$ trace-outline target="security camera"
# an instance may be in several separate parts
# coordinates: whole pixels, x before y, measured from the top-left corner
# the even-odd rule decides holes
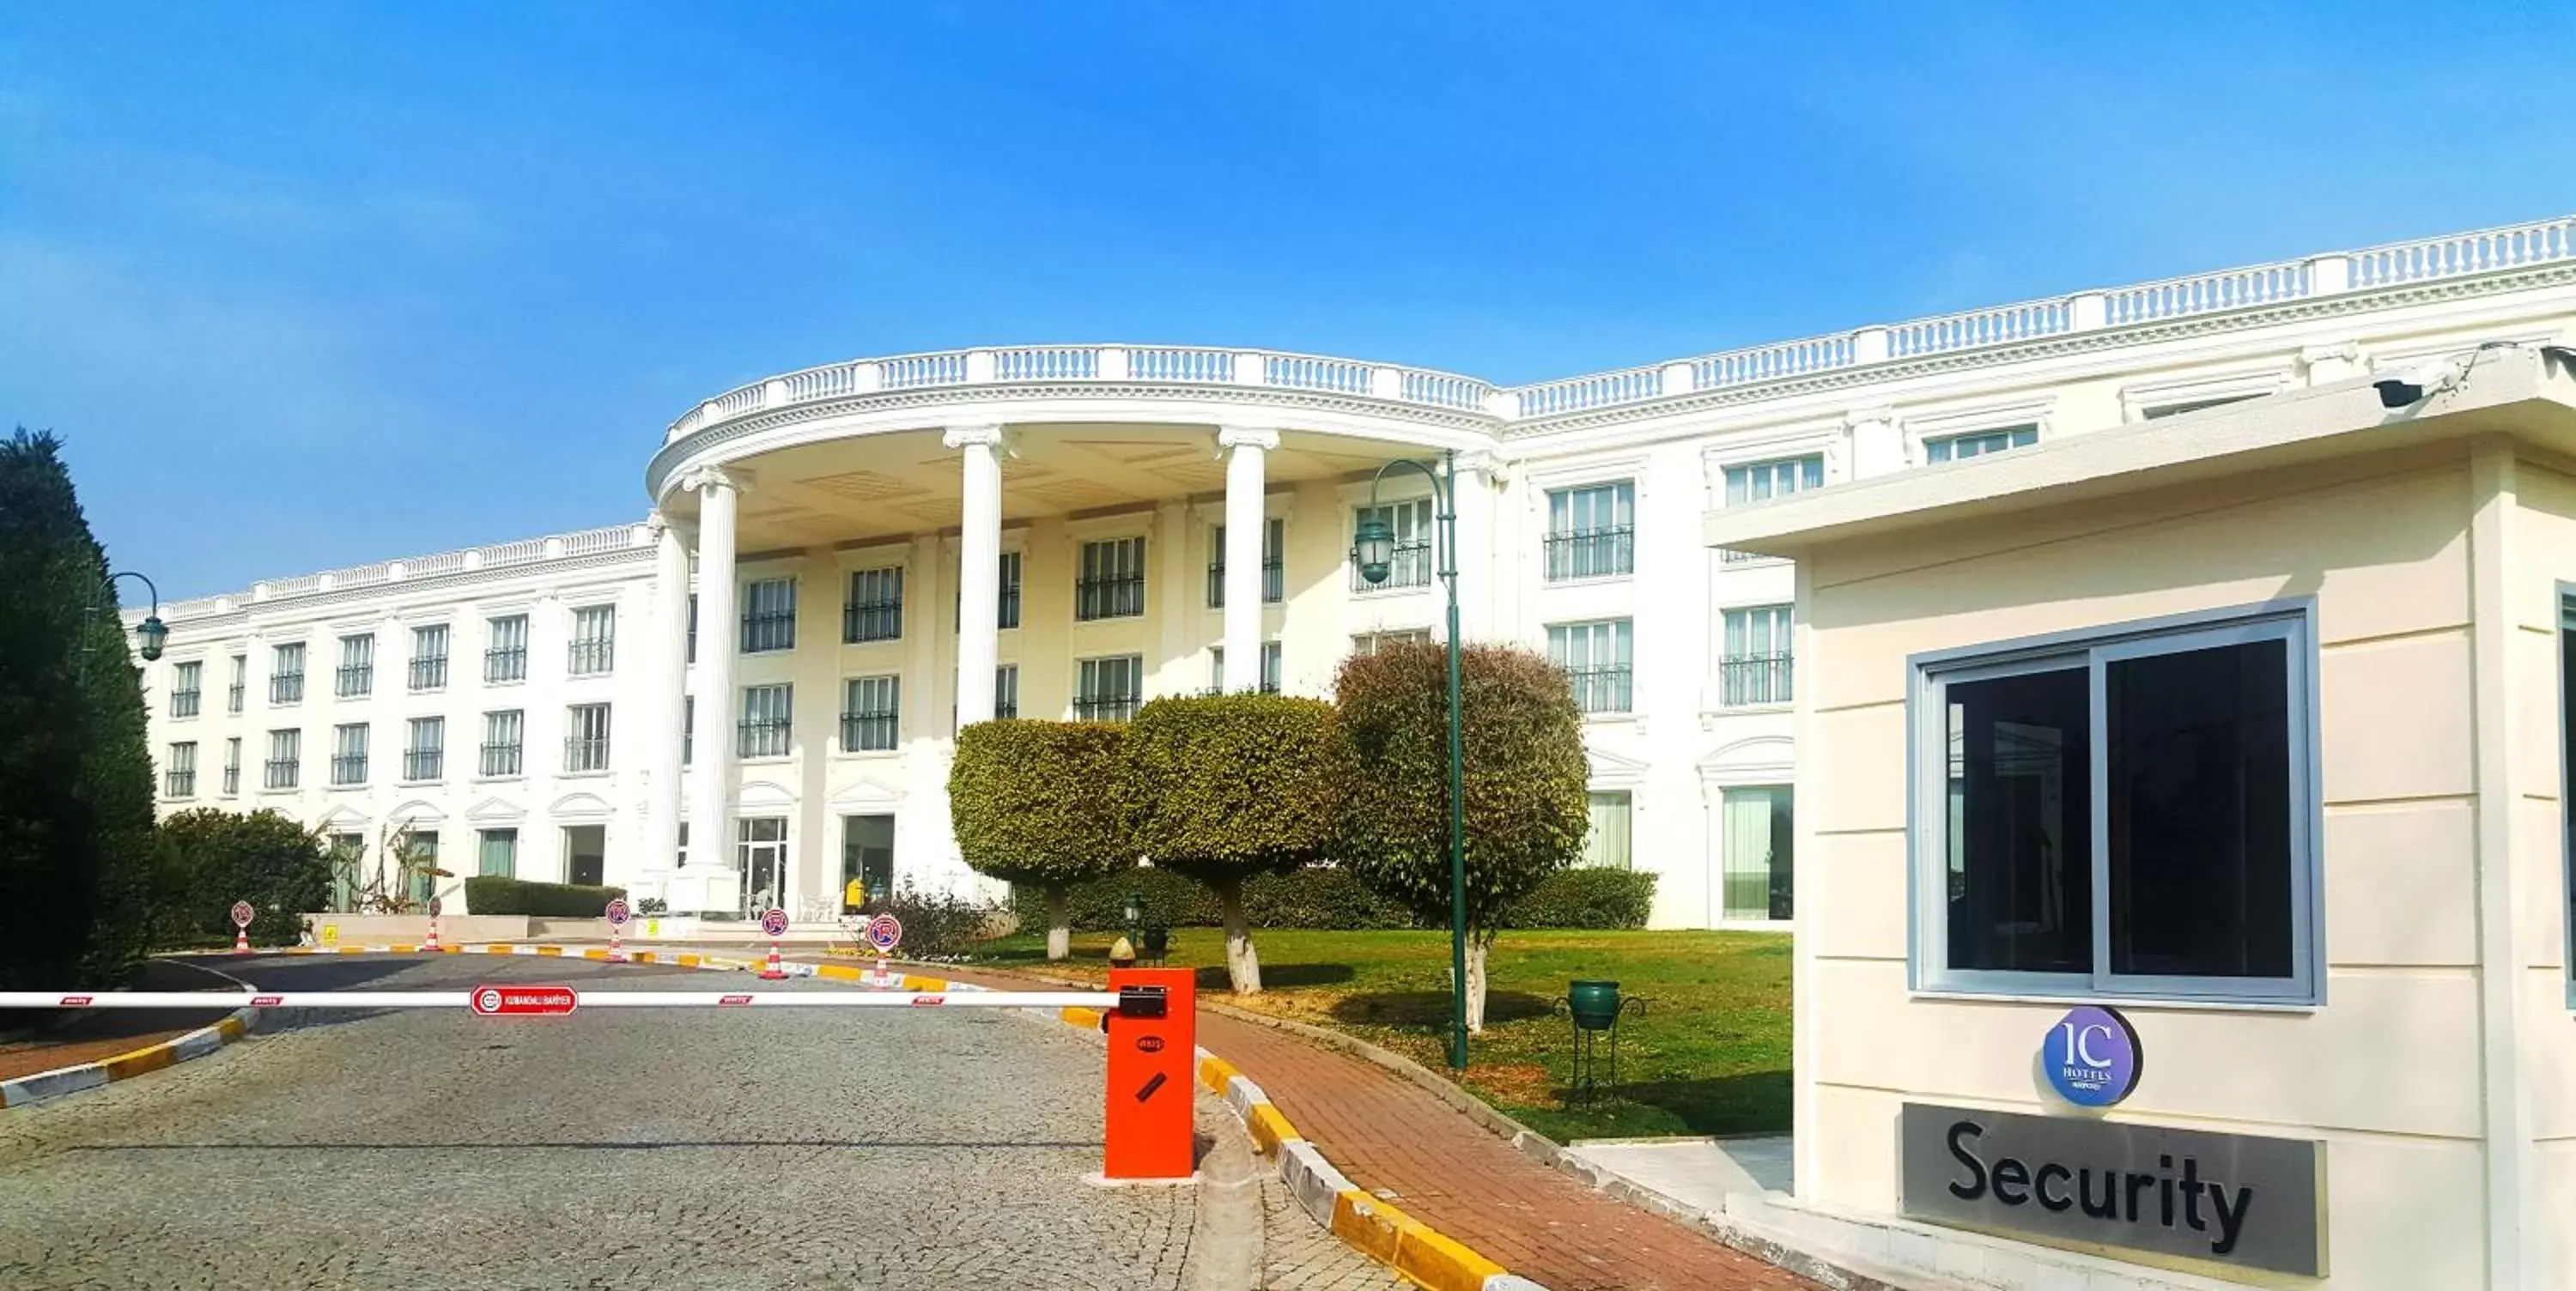
[[[2378,379],[2372,383],[2384,407],[2393,410],[2414,406],[2430,396],[2456,386],[2462,374],[2462,365],[2455,359],[2445,359],[2414,366],[2400,373]]]

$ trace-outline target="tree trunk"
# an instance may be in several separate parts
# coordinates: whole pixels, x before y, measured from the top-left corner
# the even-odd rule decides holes
[[[1067,887],[1062,884],[1049,884],[1044,891],[1048,918],[1047,957],[1049,961],[1061,961],[1069,958],[1070,936]]]
[[[1467,1030],[1472,1034],[1480,1034],[1483,1029],[1487,988],[1487,956],[1491,939],[1471,928],[1466,946],[1467,982],[1465,1005]]]
[[[1241,880],[1236,878],[1212,885],[1221,902],[1226,945],[1227,968],[1234,992],[1238,995],[1252,995],[1261,993],[1260,967],[1243,906]]]

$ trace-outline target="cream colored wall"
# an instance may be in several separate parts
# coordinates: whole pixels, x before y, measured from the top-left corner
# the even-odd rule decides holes
[[[2474,1286],[2481,1277],[2481,1076],[2474,914],[2469,476],[2456,456],[2163,494],[1831,551],[1807,562],[1799,872],[1802,1194],[1835,1205],[1886,1213],[1897,1207],[1894,1118],[1908,1098],[2035,1111],[2042,1101],[2032,1054],[2066,1004],[1908,997],[1905,692],[1908,654],[2288,597],[2315,597],[2321,658],[2326,1006],[2292,1011],[2127,1007],[2147,1053],[2145,1084],[2112,1118],[2327,1140],[2333,1286]]]
[[[2560,584],[2576,584],[2576,469],[2525,459],[2516,463],[2516,506],[2511,534],[2513,642],[2512,730],[2518,796],[2514,840],[2517,941],[2522,953],[2519,1041],[2535,1146],[2531,1214],[2556,1217],[2576,1215],[2576,1020],[2571,1019],[2565,961],[2567,904],[2559,670]],[[2534,1257],[2552,1287],[2576,1286],[2576,1223],[2536,1224]]]

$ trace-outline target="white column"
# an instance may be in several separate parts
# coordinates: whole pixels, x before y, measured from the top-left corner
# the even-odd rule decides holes
[[[737,879],[733,871],[733,834],[729,808],[734,776],[734,666],[737,649],[736,576],[736,522],[738,486],[722,472],[705,469],[682,481],[700,494],[698,529],[699,623],[696,737],[689,797],[690,881],[675,894],[674,913],[733,912],[739,903]]]
[[[1223,629],[1228,691],[1258,692],[1262,678],[1262,567],[1265,530],[1265,453],[1278,445],[1278,434],[1272,430],[1226,427],[1218,432],[1219,449],[1227,458],[1225,508],[1226,526]]]
[[[1496,592],[1506,566],[1495,557],[1496,490],[1503,479],[1503,465],[1494,454],[1479,451],[1459,454],[1455,461],[1459,585],[1462,639],[1469,643],[1493,638]]]
[[[656,534],[656,571],[651,624],[644,635],[644,784],[643,855],[636,870],[657,893],[665,884],[676,853],[681,801],[683,706],[686,684],[686,629],[690,555],[677,528],[656,511],[649,522]]]
[[[960,582],[957,702],[959,728],[993,718],[998,622],[998,587],[1001,519],[1000,426],[965,426],[948,428],[942,439],[947,447],[960,450],[963,464],[963,498],[960,543]]]

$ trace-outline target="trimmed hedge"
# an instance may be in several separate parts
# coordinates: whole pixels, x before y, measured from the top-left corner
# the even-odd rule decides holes
[[[1383,929],[1415,926],[1404,906],[1374,894],[1348,869],[1318,866],[1253,877],[1244,884],[1246,916],[1253,928]],[[1223,915],[1216,895],[1204,885],[1172,871],[1143,866],[1072,887],[1067,908],[1072,928],[1089,931],[1124,931],[1124,899],[1131,891],[1141,897],[1147,926],[1182,927],[1220,926]],[[1025,927],[1043,927],[1044,894],[1032,886],[1013,889],[1012,906]]]
[[[1504,926],[1515,928],[1638,929],[1647,926],[1658,876],[1652,872],[1590,867],[1563,870],[1548,876],[1504,911]]]
[[[627,895],[622,887],[562,884],[521,880],[500,876],[473,876],[464,881],[467,911],[475,915],[514,915],[569,918],[603,918],[608,901]]]

